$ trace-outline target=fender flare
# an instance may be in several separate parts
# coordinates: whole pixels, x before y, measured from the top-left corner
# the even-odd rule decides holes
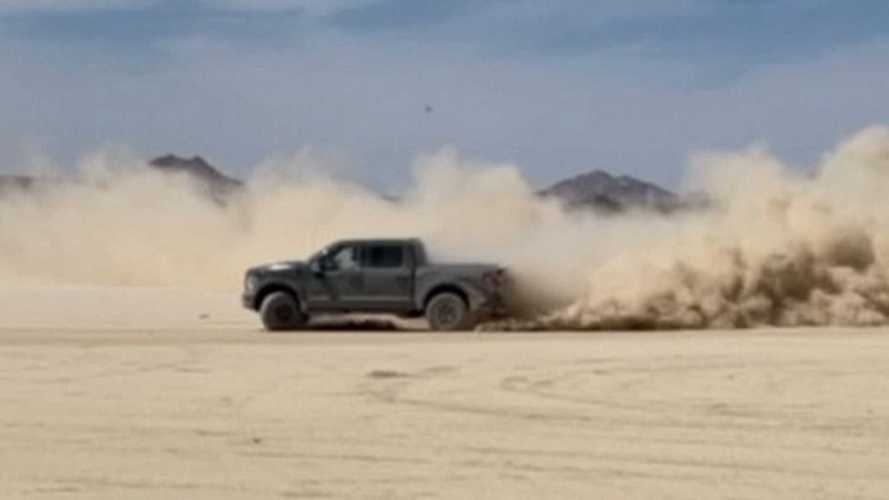
[[[471,297],[466,287],[457,282],[445,280],[441,280],[430,285],[424,288],[420,295],[420,300],[419,305],[424,312],[430,300],[437,294],[448,292],[454,293],[461,297],[469,308],[472,306]]]
[[[258,311],[266,297],[272,293],[277,292],[284,292],[290,294],[297,302],[301,311],[305,313],[305,305],[300,293],[296,288],[289,284],[283,282],[271,281],[260,285],[254,299],[254,309]]]

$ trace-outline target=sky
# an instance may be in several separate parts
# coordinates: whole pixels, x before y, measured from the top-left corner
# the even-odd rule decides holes
[[[534,185],[541,186],[597,167],[680,188],[689,153],[763,145],[804,170],[843,138],[867,126],[889,121],[889,1],[873,0],[487,0],[0,0],[0,173],[16,172],[44,156],[64,166],[96,150],[120,147],[146,158],[162,154],[201,155],[228,172],[242,178],[264,160],[308,152],[345,166],[349,176],[389,192],[406,185],[416,156],[452,146],[469,158],[517,164]]]

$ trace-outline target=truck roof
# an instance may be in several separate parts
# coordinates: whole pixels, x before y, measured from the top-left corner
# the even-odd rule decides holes
[[[414,262],[417,264],[426,264],[428,260],[425,247],[420,238],[387,238],[365,239],[352,239],[338,240],[330,245],[353,245],[357,244],[368,245],[403,245],[413,247]]]
[[[421,239],[413,237],[415,238],[383,238],[361,239],[349,239],[337,240],[334,244],[399,244],[422,245]]]

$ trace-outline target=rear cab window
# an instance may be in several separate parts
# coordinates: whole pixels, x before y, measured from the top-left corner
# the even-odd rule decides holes
[[[364,266],[373,269],[385,269],[400,268],[404,266],[406,261],[406,251],[404,245],[392,244],[372,244],[365,247],[364,256]]]

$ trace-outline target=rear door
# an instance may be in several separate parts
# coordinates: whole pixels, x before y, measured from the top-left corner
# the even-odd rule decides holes
[[[362,255],[362,261],[366,302],[368,310],[405,311],[413,309],[413,273],[414,261],[411,248],[403,244],[395,243],[366,243]]]

